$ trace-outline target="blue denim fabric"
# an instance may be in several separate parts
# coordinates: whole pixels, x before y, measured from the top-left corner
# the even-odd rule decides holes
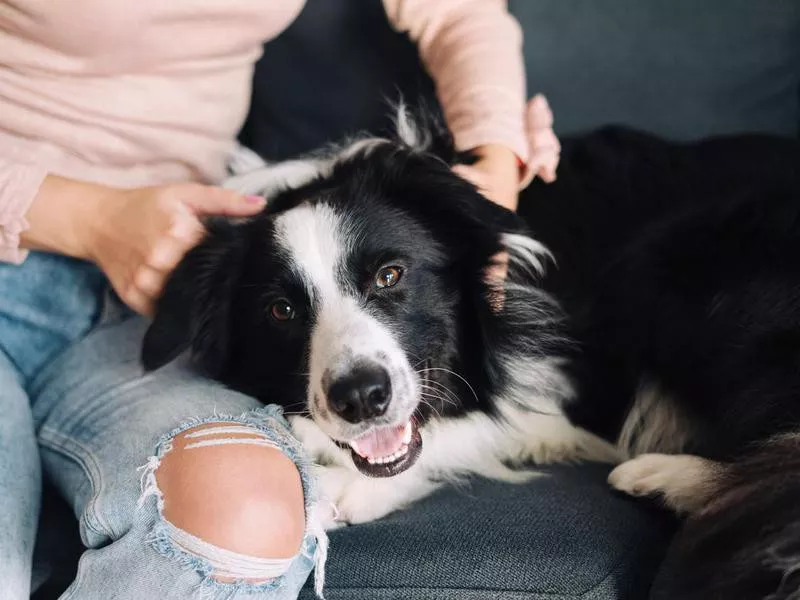
[[[301,474],[308,509],[315,498],[304,457],[279,410],[193,375],[180,360],[150,375],[143,373],[139,363],[140,342],[147,323],[111,302],[104,276],[88,264],[34,252],[22,266],[0,265],[0,406],[4,411],[0,424],[0,586],[0,600],[22,600],[29,597],[32,549],[38,515],[42,476],[53,482],[79,518],[81,538],[88,550],[82,556],[76,580],[62,597],[78,600],[224,598],[294,599],[313,566],[317,540],[309,531],[301,551],[287,573],[266,584],[218,583],[210,576],[211,566],[174,546],[167,534],[154,496],[142,497],[140,467],[152,463],[171,436],[198,423],[235,421],[259,429],[294,459]]]

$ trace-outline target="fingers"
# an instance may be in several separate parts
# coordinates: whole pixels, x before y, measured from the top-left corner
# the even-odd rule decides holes
[[[152,316],[157,302],[161,295],[171,273],[196,242],[189,239],[163,238],[151,249],[149,255],[135,267],[127,282],[122,299],[134,310],[143,315]]]
[[[156,270],[146,265],[141,265],[133,275],[132,284],[134,288],[147,297],[150,301],[154,301],[160,296],[167,278],[168,272]]]
[[[162,238],[150,248],[148,254],[144,257],[143,264],[146,266],[158,271],[169,273],[178,265],[188,251],[201,241],[204,234],[202,227],[198,227],[196,231],[184,234],[179,232],[173,232],[171,236]]]
[[[214,215],[236,217],[252,216],[263,210],[266,202],[264,198],[257,196],[244,196],[235,191],[216,187],[191,184],[186,184],[181,191],[182,200],[188,206],[199,216]]]
[[[116,290],[126,305],[138,313],[145,316],[153,316],[154,312],[154,300],[138,289],[134,285],[130,285],[124,290]]]

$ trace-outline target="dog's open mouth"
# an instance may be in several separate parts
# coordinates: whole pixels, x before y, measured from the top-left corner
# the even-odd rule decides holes
[[[405,425],[374,429],[357,439],[349,442],[349,446],[355,466],[365,475],[373,477],[389,477],[397,475],[411,467],[420,456],[422,447],[422,439],[418,429],[413,420],[409,420]]]

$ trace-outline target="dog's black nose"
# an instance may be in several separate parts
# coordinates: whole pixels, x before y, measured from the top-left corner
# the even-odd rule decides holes
[[[377,366],[360,366],[332,382],[327,393],[330,407],[338,416],[351,423],[356,423],[382,415],[386,412],[391,396],[391,383],[388,373],[384,368]]]

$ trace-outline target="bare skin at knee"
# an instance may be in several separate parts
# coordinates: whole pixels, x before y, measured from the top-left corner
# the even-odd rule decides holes
[[[176,527],[216,547],[247,556],[268,559],[289,559],[297,553],[303,540],[305,525],[304,498],[300,475],[294,463],[279,450],[264,444],[265,437],[253,428],[249,434],[247,428],[235,423],[221,424],[216,423],[191,429],[175,437],[171,451],[164,456],[156,473],[156,479],[164,499],[163,514],[165,519]]]

